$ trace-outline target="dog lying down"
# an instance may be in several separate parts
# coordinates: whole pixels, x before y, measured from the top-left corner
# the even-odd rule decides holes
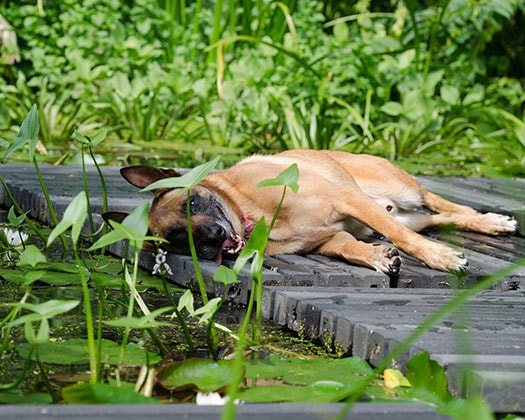
[[[271,233],[266,251],[267,255],[298,253],[313,253],[342,258],[351,263],[373,268],[388,274],[398,274],[401,262],[398,249],[426,264],[430,268],[447,271],[464,271],[468,263],[461,252],[444,244],[427,239],[415,232],[444,225],[489,235],[510,234],[517,230],[517,222],[509,216],[491,213],[482,214],[469,207],[452,203],[420,186],[416,179],[384,159],[368,155],[359,155],[336,151],[292,150],[267,156],[257,155],[247,158],[225,171],[208,174],[202,182],[191,190],[190,201],[192,228],[197,253],[200,258],[221,262],[223,254],[235,254],[241,250],[252,225],[263,216],[270,221],[281,198],[284,187],[254,188],[259,182],[273,178],[295,162],[299,167],[299,190],[295,195],[290,191],[286,196],[277,220]],[[187,255],[190,253],[187,236],[187,194],[180,194],[174,189],[156,189],[149,215],[150,232],[169,241],[166,250]],[[148,166],[133,166],[121,169],[122,176],[135,187],[143,188],[160,179],[181,176],[173,169],[161,169]],[[364,242],[374,231],[389,239],[394,247]],[[122,214],[106,213],[105,219],[122,220]]]

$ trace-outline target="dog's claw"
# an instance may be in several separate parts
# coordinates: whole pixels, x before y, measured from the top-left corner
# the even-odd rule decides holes
[[[376,261],[374,265],[377,271],[382,272],[389,275],[396,275],[399,273],[401,264],[401,259],[399,255],[399,251],[394,247],[385,247],[377,245],[379,253],[376,256]]]
[[[466,254],[461,253],[459,254],[457,254],[459,261],[456,269],[453,269],[450,271],[458,273],[462,273],[466,272],[469,263],[465,255]]]
[[[395,248],[390,248],[387,253],[387,256],[390,260],[388,266],[388,274],[392,275],[396,275],[399,274],[400,269],[401,265],[401,259],[399,256],[399,251]]]

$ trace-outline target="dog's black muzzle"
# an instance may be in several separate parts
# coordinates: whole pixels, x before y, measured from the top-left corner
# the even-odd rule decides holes
[[[219,252],[221,252],[223,244],[228,237],[228,233],[223,226],[217,223],[213,222],[208,224],[200,224],[193,226],[193,238],[197,255],[198,257],[209,260],[214,260]],[[187,228],[179,225],[175,225],[168,228],[165,233],[166,238],[170,244],[170,250],[179,253],[189,255],[190,251]]]

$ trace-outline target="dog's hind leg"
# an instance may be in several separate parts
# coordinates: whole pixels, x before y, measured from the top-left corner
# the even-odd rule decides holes
[[[423,190],[424,206],[437,213],[428,217],[426,227],[433,227],[450,225],[462,230],[477,232],[491,235],[506,234],[515,232],[518,226],[516,220],[509,216],[493,213],[480,213],[470,207],[453,203],[427,190]]]
[[[320,246],[315,252],[327,256],[343,258],[349,262],[368,267],[387,274],[396,274],[399,272],[401,261],[398,250],[393,247],[388,247],[378,244],[371,244],[356,240],[353,236],[346,232],[342,231],[337,233],[329,240]]]
[[[335,210],[340,214],[345,214],[359,221],[389,239],[395,247],[420,260],[431,268],[447,271],[463,271],[468,264],[462,252],[451,247],[425,238],[404,225],[389,214],[387,210],[366,195],[355,191],[345,194],[342,190],[338,196],[346,198],[335,203]]]

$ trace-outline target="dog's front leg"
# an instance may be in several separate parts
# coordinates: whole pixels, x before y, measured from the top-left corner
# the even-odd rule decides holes
[[[343,231],[336,234],[326,242],[319,247],[316,252],[323,255],[334,257],[341,257],[352,263],[365,266],[390,275],[398,274],[401,263],[398,250],[393,247],[388,247],[378,244],[371,244],[356,240],[352,235]]]

